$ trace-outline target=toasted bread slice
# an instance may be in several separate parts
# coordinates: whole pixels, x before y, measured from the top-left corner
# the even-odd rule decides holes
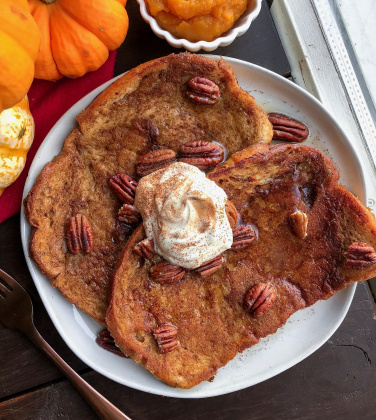
[[[254,147],[233,157],[230,161],[218,167],[207,176],[222,187],[236,207],[243,223],[252,225],[257,233],[257,240],[245,249],[224,252],[225,262],[220,270],[205,278],[194,272],[187,272],[179,282],[174,284],[159,284],[149,278],[149,269],[157,260],[145,260],[131,251],[144,234],[141,226],[131,237],[124,250],[114,275],[110,305],[107,312],[106,323],[116,343],[122,350],[164,382],[175,387],[190,388],[211,377],[238,353],[257,343],[259,339],[275,332],[297,310],[311,305],[319,300],[326,299],[352,282],[366,280],[376,275],[376,222],[374,216],[350,193],[338,184],[338,172],[329,159],[311,147],[296,145],[281,145],[269,147]],[[257,318],[244,309],[244,299],[250,289],[261,282],[271,284],[278,294],[269,311]],[[180,345],[170,352],[160,353],[153,334],[154,328],[170,323],[177,328]],[[296,234],[291,223],[291,215],[298,210],[308,216],[307,234],[305,238]],[[366,243],[368,255],[350,257],[347,251],[353,243]],[[350,264],[351,257],[359,260]],[[363,259],[364,264],[357,264]]]
[[[120,203],[108,188],[108,181],[114,175],[121,172],[135,177],[135,163],[138,157],[150,151],[155,144],[178,150],[183,143],[193,140],[218,141],[231,153],[257,142],[270,143],[272,136],[272,128],[264,111],[259,108],[252,97],[240,88],[230,67],[223,60],[217,61],[196,55],[185,53],[165,57],[146,63],[132,70],[116,81],[95,99],[92,104],[77,117],[79,128],[74,130],[67,138],[62,152],[44,168],[26,199],[26,214],[30,223],[34,228],[30,245],[30,254],[54,286],[58,287],[67,299],[97,320],[103,323],[107,306],[107,293],[109,280],[120,252],[133,229],[117,220]],[[78,213],[84,214],[92,225],[94,237],[94,247],[91,253],[74,255],[68,251],[64,234],[67,221]],[[221,96],[215,105],[201,105],[193,102],[186,97],[187,81],[196,76],[208,78],[219,86]],[[152,121],[159,131],[159,135],[140,128],[139,121]]]

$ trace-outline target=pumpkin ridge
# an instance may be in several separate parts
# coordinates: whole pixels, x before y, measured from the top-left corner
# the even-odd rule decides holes
[[[41,45],[39,54],[35,64],[35,77],[40,79],[53,80],[57,80],[63,77],[58,70],[56,63],[52,54],[50,42],[51,41],[50,20],[50,15],[51,7],[47,7],[38,0],[29,0],[30,10],[41,32]]]
[[[6,4],[8,0],[1,0],[0,5],[0,31],[1,31],[11,37],[31,58],[34,62],[36,59],[38,54],[40,39],[40,34],[37,25],[29,11],[30,10],[23,11],[21,5],[15,4],[11,1]]]
[[[118,34],[119,41],[115,42],[111,42],[111,39],[107,39],[104,35],[105,30],[95,31],[94,27],[104,22],[95,21],[94,25],[92,25],[89,20],[85,23],[79,13],[74,13],[68,8],[72,8],[72,2],[69,0],[66,3],[62,0],[59,7],[72,17],[79,24],[86,29],[96,37],[111,51],[118,48],[124,40],[127,33],[129,23],[128,19],[128,15],[124,7],[118,0],[97,0],[97,3],[102,1],[104,7],[111,9],[112,14],[117,14],[117,18],[115,18],[111,27],[111,31],[113,31],[115,26],[118,21],[124,20],[122,27],[125,28],[125,33]],[[87,14],[85,17],[87,18],[91,14]],[[98,18],[103,20],[102,16]]]
[[[92,33],[92,31],[85,25],[80,21],[79,17],[75,15],[68,9],[64,6],[64,3],[61,3],[59,6],[63,12],[69,16],[73,21],[81,26],[85,29]],[[93,35],[95,35],[94,33]]]
[[[29,89],[34,77],[34,63],[38,54],[40,39],[40,35],[38,27],[31,15],[29,10],[27,1],[1,0],[0,3],[0,76],[0,113],[5,109],[10,108],[17,104],[26,94]]]
[[[51,33],[51,51],[59,72],[69,77],[79,77],[90,71],[96,70],[107,60],[109,52],[105,45],[92,33],[81,25],[62,9],[53,9],[51,13],[50,25]],[[77,36],[77,25],[80,29],[80,37]]]
[[[28,0],[31,12],[42,34],[42,41],[40,51],[35,64],[35,77],[47,80],[57,80],[63,76],[75,78],[81,76],[90,71],[96,70],[104,64],[108,57],[110,51],[119,47],[124,40],[128,30],[129,21],[127,12],[124,7],[126,0],[61,0],[48,4],[39,0]]]
[[[0,44],[2,47],[0,57],[1,64],[0,69],[0,112],[15,105],[17,103],[23,98],[30,87],[34,76],[34,63],[30,56],[25,49],[19,47],[19,44],[10,36],[4,32],[0,32]],[[12,57],[12,60],[7,60],[7,57]],[[13,53],[18,50],[17,54]]]

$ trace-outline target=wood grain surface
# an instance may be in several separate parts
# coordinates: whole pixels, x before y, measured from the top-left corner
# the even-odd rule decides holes
[[[330,340],[311,356],[292,368],[269,380],[244,390],[217,397],[196,400],[161,397],[132,389],[118,384],[87,368],[66,346],[56,331],[43,306],[28,272],[22,251],[19,227],[19,214],[0,225],[0,267],[18,280],[28,290],[34,303],[36,324],[42,335],[65,360],[101,393],[134,420],[148,419],[152,420],[161,419],[205,419],[210,415],[218,419],[315,419],[319,418],[342,419],[373,419],[376,412],[375,398],[376,390],[376,315],[374,302],[366,283],[359,284],[351,307],[343,323]],[[81,397],[45,356],[38,351],[29,341],[18,332],[6,329],[0,323],[0,418],[6,420],[95,419],[96,415]]]

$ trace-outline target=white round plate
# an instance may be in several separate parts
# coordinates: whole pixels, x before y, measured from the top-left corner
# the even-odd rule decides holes
[[[216,396],[245,388],[270,378],[298,363],[319,348],[337,329],[347,312],[355,290],[355,285],[348,287],[326,301],[321,301],[310,307],[295,313],[282,328],[253,347],[245,351],[218,371],[213,382],[205,382],[189,390],[171,388],[154,377],[145,369],[130,359],[123,359],[99,347],[95,342],[97,334],[103,327],[66,300],[57,289],[53,289],[47,279],[29,257],[28,246],[31,229],[22,211],[21,218],[21,228],[23,247],[29,269],[42,300],[55,326],[67,344],[75,354],[93,369],[113,380],[133,388],[159,395],[186,398],[198,398]],[[234,70],[240,85],[254,96],[258,104],[268,112],[274,111],[284,113],[297,118],[307,124],[310,130],[310,137],[304,144],[313,146],[331,158],[339,169],[341,174],[341,182],[364,202],[365,196],[365,186],[359,159],[343,131],[317,100],[293,83],[263,68],[235,59],[225,58]],[[31,166],[24,190],[24,197],[28,193],[45,164],[60,152],[66,137],[76,125],[75,117],[83,109],[89,105],[94,98],[113,81],[109,81],[88,94],[63,115],[49,133],[40,147]]]

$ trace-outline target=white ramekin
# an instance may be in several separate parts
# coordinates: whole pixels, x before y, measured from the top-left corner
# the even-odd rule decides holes
[[[221,47],[226,46],[232,43],[236,37],[244,34],[248,29],[253,21],[258,15],[261,9],[261,4],[262,0],[252,0],[243,14],[235,23],[234,26],[222,35],[211,42],[206,41],[192,42],[185,39],[178,39],[169,32],[161,28],[154,18],[154,17],[150,15],[147,9],[145,0],[137,0],[140,6],[140,12],[144,20],[149,23],[152,30],[157,36],[165,40],[172,46],[178,48],[184,48],[189,51],[195,52],[201,49],[208,51],[212,51],[221,46]]]

